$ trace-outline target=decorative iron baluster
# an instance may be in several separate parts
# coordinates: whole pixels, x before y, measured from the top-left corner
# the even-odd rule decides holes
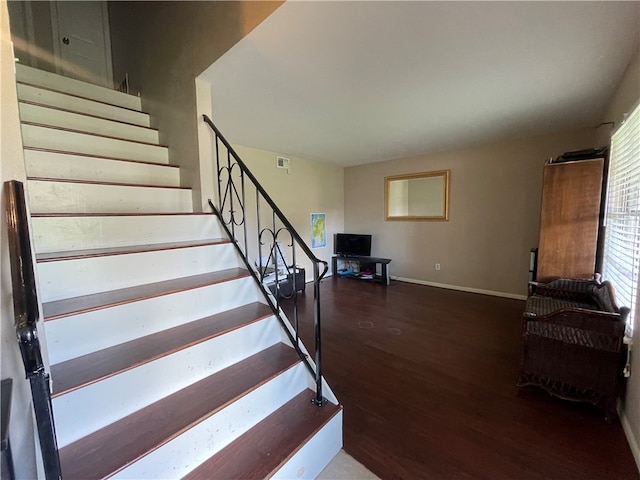
[[[208,117],[204,115],[204,120],[214,132],[216,144],[216,162],[217,168],[219,205],[218,209],[209,199],[210,207],[220,219],[222,226],[233,241],[234,245],[252,275],[258,283],[275,315],[283,326],[289,339],[304,363],[315,378],[316,395],[312,402],[319,407],[328,402],[322,395],[320,282],[328,271],[328,263],[317,258],[254,176],[221,133]],[[313,264],[315,359],[315,365],[311,364],[300,343],[297,295],[299,287],[298,283],[297,252],[296,243]],[[256,190],[256,218],[257,230],[258,272],[249,260],[249,252],[245,190],[245,176]],[[285,281],[291,281],[293,292],[293,335],[284,320],[280,309],[281,287],[281,275],[286,276]],[[275,266],[274,273],[275,280],[273,297],[264,283],[268,266],[263,264],[263,248],[267,243],[267,236],[270,237],[269,257]],[[284,262],[283,269],[279,268],[284,259],[278,240],[283,231],[288,232],[289,238],[286,244],[292,251],[292,262],[289,266]],[[262,227],[261,204],[263,200],[271,210],[271,227]],[[220,167],[219,162],[219,142],[227,149],[227,165]],[[244,236],[243,249],[239,244],[234,227],[242,225]],[[238,191],[233,178],[233,170],[236,166],[239,170],[240,192]]]
[[[294,291],[293,300],[294,327],[296,334],[296,342],[299,342],[299,323],[297,303],[298,299],[298,287],[297,283],[298,273],[296,258],[296,252],[295,243],[293,240],[293,235],[291,235],[292,260],[292,265],[293,293]]]
[[[241,200],[243,216],[243,220],[242,222],[243,228],[244,248],[245,254],[249,255],[248,254],[248,250],[247,227],[247,223],[244,216],[246,202],[245,197],[245,187],[244,172],[240,169],[241,189]]]
[[[278,263],[279,259],[277,255],[276,246],[277,239],[276,238],[277,225],[276,224],[276,215],[275,211],[272,211],[272,224],[273,240],[271,244],[270,256],[273,260],[275,271],[275,291],[276,305],[279,310],[280,308],[280,297],[281,299],[280,290],[279,267]]]
[[[219,205],[222,205],[221,184],[220,166],[219,153],[219,138],[217,134],[215,136],[215,144],[216,166],[216,170],[218,178],[218,199]]]
[[[320,286],[319,282],[314,282],[314,316],[315,338],[315,362],[317,366],[322,364],[321,345],[321,316],[319,299],[320,301]],[[315,372],[316,388],[316,398],[312,400],[316,406],[322,407],[328,400],[322,396],[322,380],[321,369],[317,368]],[[314,263],[314,278],[320,277],[318,263]],[[322,275],[326,274],[328,267],[325,262],[325,269]]]
[[[256,194],[257,226],[258,255],[260,278],[261,284],[264,280],[266,269],[266,264],[263,268],[262,259],[263,261],[262,248],[261,236],[262,232],[261,230],[260,207],[260,199],[259,192],[260,191],[256,190]]]
[[[229,208],[230,216],[232,237],[235,241],[236,238],[235,233],[235,224],[234,213],[235,215],[233,197],[231,190],[233,187],[231,160],[230,150],[227,147],[227,158],[228,178],[227,189],[229,192],[230,210]]]

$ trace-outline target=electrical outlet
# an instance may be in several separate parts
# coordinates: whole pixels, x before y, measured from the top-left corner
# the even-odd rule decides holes
[[[435,263],[435,270],[439,271],[441,266],[440,267],[440,263]]]

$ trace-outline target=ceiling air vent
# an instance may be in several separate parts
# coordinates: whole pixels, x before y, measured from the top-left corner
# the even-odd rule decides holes
[[[290,159],[285,157],[277,156],[277,167],[280,168],[285,169],[289,169],[290,167]]]

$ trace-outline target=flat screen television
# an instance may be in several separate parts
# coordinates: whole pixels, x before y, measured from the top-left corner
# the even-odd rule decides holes
[[[336,255],[347,256],[371,256],[371,242],[372,236],[365,234],[356,234],[336,233],[334,241],[334,252]]]

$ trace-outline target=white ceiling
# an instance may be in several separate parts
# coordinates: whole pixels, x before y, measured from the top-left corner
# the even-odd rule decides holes
[[[505,139],[598,125],[638,43],[640,35],[640,2],[296,2],[288,1],[202,74],[213,84],[213,119],[230,142],[308,159],[334,162],[347,166],[452,149]]]

